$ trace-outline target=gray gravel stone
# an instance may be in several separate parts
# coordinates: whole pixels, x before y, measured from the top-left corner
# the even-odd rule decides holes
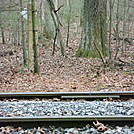
[[[118,127],[118,126],[114,128],[109,126],[109,129],[102,132],[100,132],[95,128],[92,126],[88,125],[88,128],[87,126],[82,128],[60,128],[62,127],[57,128],[53,127],[48,128],[42,127],[43,128],[38,127],[40,128],[21,129],[23,128],[19,129],[20,128],[16,129],[9,129],[10,132],[8,133],[13,134],[134,134],[134,130],[133,127],[123,126],[125,127]],[[4,128],[2,126],[0,129],[0,134],[6,134],[6,127],[4,132]]]
[[[75,116],[80,115],[84,116],[103,115],[134,115],[134,101],[120,102],[98,101],[91,101],[93,102],[87,101],[76,101],[66,102],[54,101],[56,102],[50,101],[16,101],[8,102],[0,101],[0,115],[1,117],[6,116],[6,117],[13,116],[70,116],[74,115]],[[11,130],[10,134],[26,134],[31,133],[40,134],[44,133],[51,134],[70,134],[68,133],[77,134],[100,134],[100,133],[97,129],[93,127],[87,125],[87,126],[80,129],[78,128],[68,128],[64,129],[58,128],[50,128],[52,129],[45,128],[41,128],[35,129],[37,128],[29,129],[25,130],[21,129],[13,131],[13,133]],[[111,128],[101,133],[102,134],[134,134],[134,127],[129,127],[127,126],[121,127],[118,126],[114,128]],[[1,129],[0,130],[0,134],[5,134]]]
[[[76,116],[78,115],[83,116],[87,115],[91,116],[96,115],[134,115],[134,110],[133,105],[134,107],[134,102],[129,101],[127,102],[118,102],[100,101],[91,101],[93,102],[87,101],[80,101],[62,102],[44,101],[33,101],[7,102],[0,101],[0,116],[46,116],[44,115],[51,116],[72,116],[72,115]]]

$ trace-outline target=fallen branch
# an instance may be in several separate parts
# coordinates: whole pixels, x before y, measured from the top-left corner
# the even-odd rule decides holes
[[[104,65],[105,67],[106,65],[106,63],[104,59],[103,55],[99,49],[98,48],[96,44],[94,42],[94,45],[99,54],[102,61]]]

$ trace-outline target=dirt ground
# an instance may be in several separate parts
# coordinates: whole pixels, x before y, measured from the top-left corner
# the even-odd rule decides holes
[[[83,58],[76,58],[75,53],[78,48],[79,43],[80,39],[76,34],[72,32],[72,35],[70,35],[69,47],[66,50],[66,56],[64,57],[60,56],[60,51],[57,46],[55,54],[56,55],[52,56],[52,43],[44,44],[46,43],[40,45],[40,53],[41,71],[41,75],[34,74],[23,67],[22,46],[15,46],[11,44],[0,44],[0,92],[78,92],[76,91],[86,92],[101,91],[99,92],[108,91],[134,91],[134,66],[130,66],[121,62],[117,61],[117,63],[120,63],[119,66],[113,66],[113,68],[108,67],[104,68],[102,63],[100,59],[94,58],[96,59],[90,58],[91,59]],[[133,63],[133,54],[134,46],[131,44],[127,44],[126,54],[119,58],[122,60],[131,64]],[[7,52],[4,56],[3,52]],[[12,51],[13,53],[7,53]]]

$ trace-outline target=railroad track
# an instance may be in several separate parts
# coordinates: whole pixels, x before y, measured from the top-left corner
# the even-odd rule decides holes
[[[8,117],[0,117],[0,126],[4,126],[25,127],[29,127],[48,126],[53,125],[57,127],[61,126],[64,127],[76,127],[76,126],[80,127],[93,122],[94,121],[98,120],[99,122],[106,123],[114,125],[116,124],[121,125],[127,125],[134,126],[134,115],[129,115],[131,116],[125,115],[114,115],[110,116],[41,116],[31,117],[33,116],[27,117],[16,116]],[[130,91],[132,92],[38,92],[16,93],[1,93],[0,95],[0,99],[2,99],[7,98],[5,99],[12,98],[22,99],[39,98],[45,98],[43,99],[51,98],[70,99],[94,99],[102,99],[106,98],[121,99],[125,100],[127,99],[134,98],[134,91]]]
[[[36,127],[43,126],[47,127],[52,126],[59,127],[82,127],[87,125],[88,124],[92,124],[92,122],[96,121],[96,120],[102,123],[112,125],[116,125],[114,124],[121,126],[129,125],[130,126],[134,126],[134,116],[48,116],[39,116],[37,117],[0,117],[0,126],[7,126],[20,127],[20,126],[24,128]]]
[[[107,98],[120,99],[126,100],[127,99],[134,98],[134,91],[117,91],[115,92],[29,92],[13,93],[0,93],[0,97],[1,99],[6,98],[34,98],[57,98],[55,97],[62,99],[90,99],[88,100],[93,99],[103,99]]]

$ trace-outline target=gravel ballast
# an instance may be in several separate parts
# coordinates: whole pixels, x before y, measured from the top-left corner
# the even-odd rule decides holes
[[[57,128],[53,127],[53,126],[49,128],[44,128],[46,127],[39,128],[41,127],[36,128],[22,129],[21,127],[17,128],[7,127],[1,127],[0,130],[0,134],[6,134],[4,133],[9,134],[7,133],[14,134],[134,134],[134,127],[130,127],[126,126],[122,127],[116,126],[115,128],[108,126],[110,127],[106,127],[108,128],[104,130],[98,129],[92,126],[88,125],[84,126],[86,127],[80,128],[60,128],[62,127]]]
[[[117,102],[107,101],[78,101],[51,101],[53,100],[47,101],[49,100],[35,101],[21,100],[19,101],[0,101],[0,117],[11,117],[18,116],[26,117],[31,116],[29,117],[40,116],[104,116],[109,115],[113,116],[118,115],[134,115],[134,101]],[[70,128],[62,128],[60,127],[56,128],[53,126],[49,127],[51,128],[42,127],[34,128],[30,128],[24,129],[20,127],[18,128],[8,127],[10,126],[4,127],[0,126],[0,134],[6,134],[4,133],[15,134],[134,134],[134,126],[127,126],[127,125],[123,127],[119,126],[110,126],[105,124],[99,123],[100,124],[101,124],[98,128],[96,124],[92,123],[92,125],[87,125],[81,128]]]
[[[134,103],[133,101],[121,102],[100,101],[75,101],[61,102],[59,101],[55,102],[51,101],[47,101],[43,100],[44,101],[15,101],[11,102],[7,101],[0,101],[0,116],[3,117],[22,116],[64,116],[104,116],[109,115],[107,116],[121,115],[134,115]]]

